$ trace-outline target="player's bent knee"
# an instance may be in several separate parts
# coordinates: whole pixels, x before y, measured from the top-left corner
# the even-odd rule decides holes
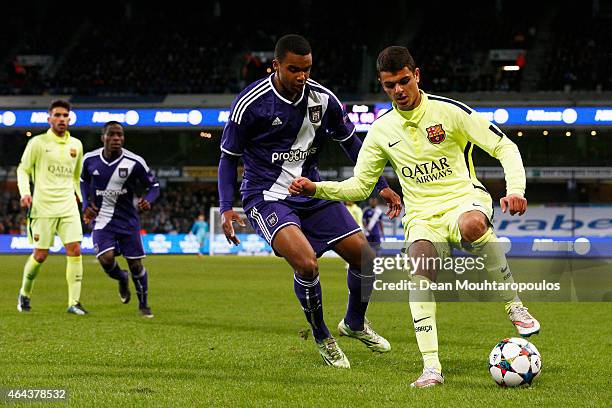
[[[438,255],[437,251],[433,243],[428,240],[421,239],[414,242],[410,245],[409,250],[410,258],[429,257],[437,257]]]
[[[66,251],[67,256],[74,257],[82,256],[81,255],[81,247],[79,242],[73,242],[75,243],[70,243],[65,245]]]
[[[318,274],[318,263],[315,256],[310,257],[304,257],[300,259],[295,262],[295,266],[296,272],[298,276],[306,278],[311,279],[315,278]]]
[[[35,261],[39,263],[43,263],[46,259],[48,255],[48,251],[41,251],[35,250],[33,254],[33,257]]]
[[[459,224],[460,232],[463,239],[468,242],[473,242],[477,240],[484,235],[487,231],[489,227],[488,223],[485,216],[481,214],[464,214],[461,218]]]
[[[365,265],[369,266],[373,263],[376,256],[375,252],[366,240],[358,251],[352,256],[352,258],[347,260],[350,266],[354,268],[361,269]]]
[[[103,254],[98,257],[98,260],[100,264],[105,270],[109,270],[113,268],[115,262],[114,255],[113,251],[112,250]]]
[[[362,233],[354,234],[341,241],[334,249],[337,253],[345,259],[349,264],[353,268],[361,269],[362,265],[368,265],[372,263],[376,255],[376,253]]]
[[[132,275],[140,275],[142,271],[143,267],[143,265],[140,259],[135,259],[133,260],[128,260],[128,267]]]

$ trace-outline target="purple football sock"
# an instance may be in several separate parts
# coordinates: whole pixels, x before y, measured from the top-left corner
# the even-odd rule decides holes
[[[148,292],[148,275],[147,270],[143,267],[139,275],[132,273],[132,279],[136,289],[137,296],[139,300],[139,307],[141,308],[148,307],[148,302],[147,298]]]
[[[109,270],[104,269],[106,270],[105,271],[110,278],[117,280],[124,280],[128,278],[127,271],[121,269],[118,264],[119,263],[115,262],[113,267]]]
[[[366,312],[373,288],[374,275],[367,276],[362,274],[362,270],[349,266],[347,274],[347,283],[349,291],[347,310],[344,320],[351,330],[363,330]]]
[[[316,341],[320,342],[325,339],[331,337],[330,333],[323,319],[322,292],[319,280],[319,275],[311,279],[299,276],[295,273],[294,278],[294,291],[301,305],[306,317],[312,328],[313,335]]]

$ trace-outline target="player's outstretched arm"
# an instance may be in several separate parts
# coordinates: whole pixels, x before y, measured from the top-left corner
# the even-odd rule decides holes
[[[401,198],[391,189],[390,189],[384,177],[381,175],[376,183],[375,189],[379,191],[379,195],[383,198],[389,208],[386,213],[389,218],[393,219],[401,213]],[[355,163],[357,163],[359,159],[359,154],[363,145],[362,141],[354,134],[349,138],[341,143],[342,148],[350,159]],[[372,146],[369,146],[371,157],[373,151]]]
[[[359,157],[359,153],[363,145],[361,140],[354,133],[350,138],[340,143],[341,147],[347,156],[353,163],[353,164],[357,164]],[[384,177],[381,175],[376,183],[375,189],[380,192],[389,187]]]
[[[316,182],[316,189],[314,197],[328,200],[351,201],[361,201],[366,199],[370,195],[383,172],[388,159],[386,155],[379,145],[377,140],[381,135],[373,127],[366,137],[359,151],[356,164],[354,170],[354,176],[341,182],[328,181]]]

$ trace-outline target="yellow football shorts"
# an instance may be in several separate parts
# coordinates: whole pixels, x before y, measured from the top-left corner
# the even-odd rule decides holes
[[[432,242],[437,251],[439,256],[444,259],[450,256],[451,247],[460,247],[462,238],[459,227],[459,217],[464,213],[468,211],[477,210],[482,212],[492,225],[493,213],[492,198],[487,192],[476,188],[473,193],[467,196],[463,200],[459,201],[457,206],[444,213],[431,215],[425,218],[416,218],[410,221],[406,229],[407,233],[407,247],[417,240],[426,240]]]
[[[33,218],[28,220],[28,235],[29,243],[34,245],[36,249],[48,249],[54,245],[55,234],[59,236],[63,244],[82,241],[83,237],[83,233],[79,215],[76,214],[71,216],[54,218]]]

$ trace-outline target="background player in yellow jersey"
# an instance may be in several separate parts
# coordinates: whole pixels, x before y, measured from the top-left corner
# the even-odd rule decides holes
[[[49,110],[49,119],[50,129],[45,133],[35,136],[28,142],[17,170],[21,206],[28,209],[28,235],[30,243],[36,247],[24,266],[22,285],[19,293],[17,309],[21,312],[30,312],[30,298],[34,281],[48,255],[57,233],[65,246],[67,258],[66,278],[68,286],[68,313],[83,315],[87,313],[80,303],[81,284],[83,272],[81,252],[82,228],[77,199],[81,200],[79,181],[83,158],[83,149],[80,141],[72,137],[68,131],[70,104],[62,99],[51,103]],[[30,179],[34,184],[34,193],[30,188]]]
[[[418,86],[420,72],[406,47],[391,46],[381,52],[376,63],[380,82],[394,107],[375,122],[365,139],[356,164],[353,178],[340,182],[313,182],[305,178],[296,178],[288,189],[292,193],[326,199],[359,201],[367,198],[388,161],[397,174],[401,185],[406,213],[402,221],[405,229],[411,259],[445,257],[450,256],[451,246],[460,247],[482,258],[490,280],[507,283],[514,282],[505,257],[492,228],[492,198],[475,176],[471,155],[473,146],[477,145],[501,161],[506,177],[507,195],[499,200],[503,211],[521,215],[526,211],[525,186],[525,173],[518,148],[499,129],[463,103],[449,99],[424,93]],[[410,306],[418,345],[424,360],[423,374],[412,383],[412,387],[426,387],[442,384],[444,380],[438,354],[435,299],[431,290],[410,292]],[[515,291],[500,291],[510,320],[523,337],[538,333],[540,326],[521,303]],[[420,287],[420,281],[435,281],[438,271],[431,267],[431,263],[419,263],[415,268],[412,279]]]
[[[363,212],[362,210],[355,202],[351,201],[346,201],[344,202],[345,206],[358,225],[363,229],[363,224],[362,220],[363,216]]]

